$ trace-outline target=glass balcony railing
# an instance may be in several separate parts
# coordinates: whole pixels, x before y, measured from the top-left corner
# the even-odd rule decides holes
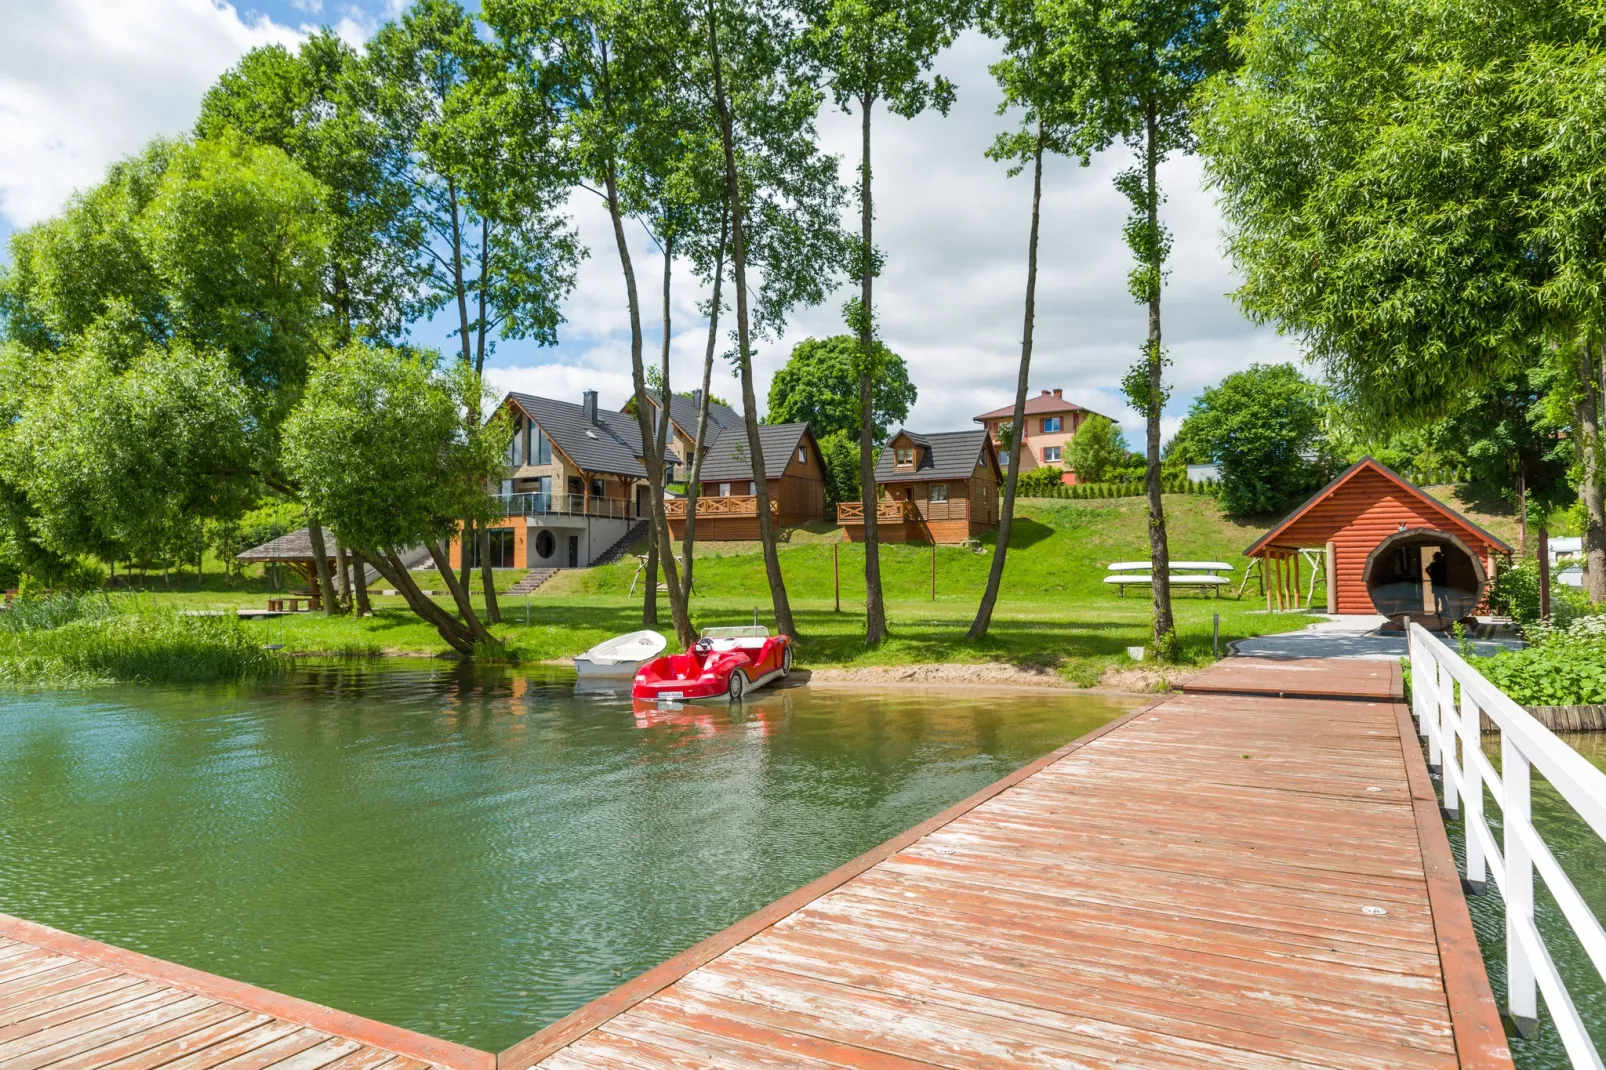
[[[588,496],[577,494],[562,494],[529,492],[523,493],[493,495],[493,499],[499,503],[503,516],[524,516],[557,514],[622,519],[631,519],[636,515],[633,503],[627,499]]]

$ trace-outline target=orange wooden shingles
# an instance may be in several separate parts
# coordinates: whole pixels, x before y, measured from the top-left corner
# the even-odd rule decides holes
[[[422,1070],[430,1064],[281,1019],[18,940],[0,939],[0,1067],[10,1070],[313,1070]]]
[[[589,1032],[540,1063],[555,1070],[597,1067],[1206,1067],[1452,1068],[1457,1062],[1397,726],[1389,704],[1184,694],[1095,740],[835,889]]]

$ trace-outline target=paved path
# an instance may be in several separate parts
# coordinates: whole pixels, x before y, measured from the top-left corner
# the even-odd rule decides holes
[[[501,1055],[506,1068],[830,1067],[1481,1068],[1511,1066],[1422,759],[1401,706],[1397,665],[1230,661],[1198,677],[1187,693],[1109,725],[580,1010]],[[1290,691],[1328,698],[1277,698]]]

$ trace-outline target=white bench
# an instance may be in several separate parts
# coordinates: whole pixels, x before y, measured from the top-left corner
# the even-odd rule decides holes
[[[1223,562],[1189,561],[1170,561],[1169,566],[1172,570],[1179,569],[1194,570],[1207,573],[1226,572],[1233,571],[1233,565]],[[1153,569],[1150,561],[1140,562],[1117,562],[1106,567],[1109,572],[1149,572]]]
[[[1214,588],[1218,598],[1222,587],[1231,585],[1231,579],[1220,575],[1171,573],[1169,577],[1169,586],[1174,587],[1190,587],[1207,590]],[[1126,588],[1130,586],[1152,586],[1153,580],[1152,574],[1126,574],[1105,577],[1103,582],[1117,587],[1123,597]]]

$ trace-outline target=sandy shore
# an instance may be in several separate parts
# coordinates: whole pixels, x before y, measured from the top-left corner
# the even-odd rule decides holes
[[[1083,689],[1051,670],[997,663],[967,664],[944,663],[850,668],[826,668],[793,673],[798,683],[816,687],[869,687],[894,685],[936,687],[972,687],[994,689],[1025,689],[1092,690],[1152,694],[1166,687],[1176,689],[1194,674],[1194,670],[1143,668],[1136,667],[1106,670],[1095,689]]]

